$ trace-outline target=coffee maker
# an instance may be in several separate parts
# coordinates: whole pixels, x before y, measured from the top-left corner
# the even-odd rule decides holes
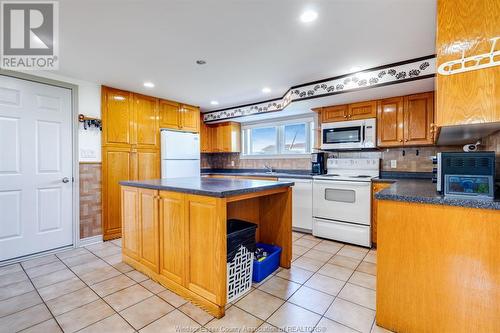
[[[326,174],[327,170],[326,165],[327,167],[327,160],[328,156],[327,153],[319,152],[321,153],[312,153],[311,156],[311,173],[317,175]]]

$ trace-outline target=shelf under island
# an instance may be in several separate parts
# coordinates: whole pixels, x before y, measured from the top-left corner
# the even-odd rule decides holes
[[[224,316],[227,297],[226,224],[228,219],[240,219],[257,224],[256,239],[260,242],[281,246],[282,250],[280,267],[290,268],[292,255],[292,190],[293,182],[208,178],[194,178],[164,179],[141,181],[121,181],[122,260],[172,291],[200,306],[217,318]]]

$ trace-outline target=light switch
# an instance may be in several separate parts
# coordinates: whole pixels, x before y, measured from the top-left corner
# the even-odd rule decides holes
[[[390,163],[390,167],[393,168],[397,168],[397,160],[391,160]]]

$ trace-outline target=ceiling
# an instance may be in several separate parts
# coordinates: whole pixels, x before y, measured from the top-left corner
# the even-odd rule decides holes
[[[352,72],[354,66],[364,69],[428,55],[435,53],[435,14],[436,0],[325,0],[321,1],[287,0],[156,0],[60,0],[60,70],[57,74],[201,106],[203,112],[282,96],[291,86]],[[305,9],[314,9],[319,15],[316,21],[306,24],[298,19]],[[142,85],[146,81],[152,81],[156,86],[149,90]],[[261,91],[264,86],[272,89],[267,95]],[[196,65],[198,58],[206,61],[206,65]],[[210,105],[211,100],[218,100],[219,106]]]

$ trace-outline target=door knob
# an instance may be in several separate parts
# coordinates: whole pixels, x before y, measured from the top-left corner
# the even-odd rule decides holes
[[[70,181],[68,177],[64,177],[62,180],[63,183],[68,183]]]

